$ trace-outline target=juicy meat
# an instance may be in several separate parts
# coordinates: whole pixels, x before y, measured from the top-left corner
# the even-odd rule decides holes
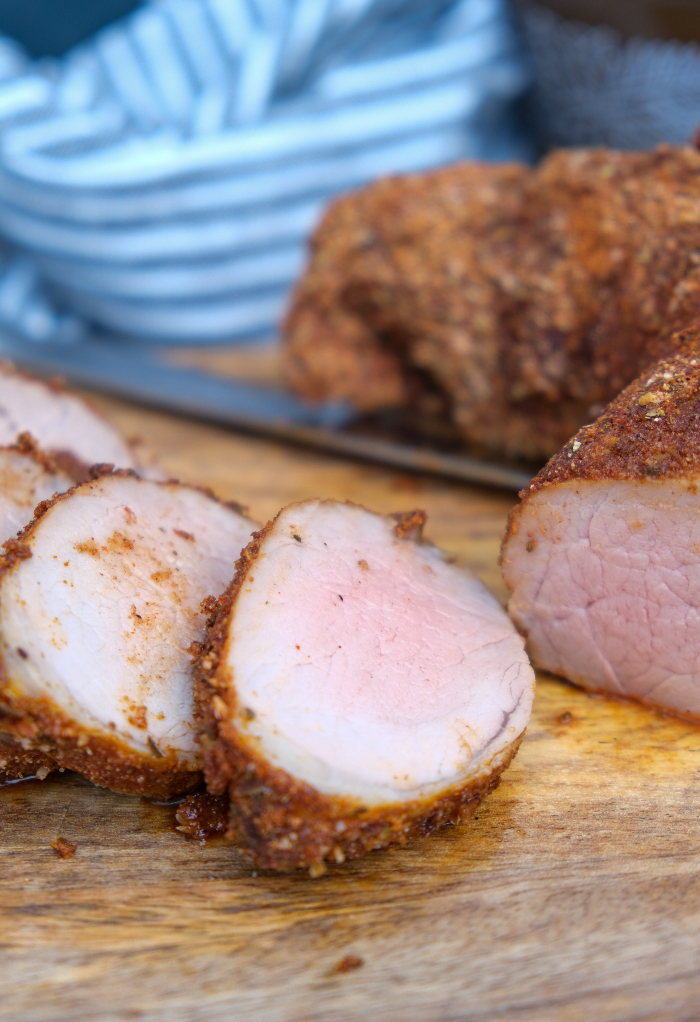
[[[610,691],[700,717],[700,445],[700,336],[696,330],[675,336],[676,352],[626,389],[595,424],[583,428],[535,479],[513,511],[502,553],[504,579],[512,594],[508,611],[526,638],[533,663],[590,689]]]
[[[95,463],[109,463],[121,468],[137,468],[132,452],[121,437],[101,415],[80,398],[59,385],[46,383],[14,369],[10,363],[0,363],[0,445],[13,444],[20,433],[28,432],[44,450],[59,456],[67,472],[77,480],[87,478],[86,468]]]
[[[313,239],[310,267],[299,285],[285,325],[287,378],[292,386],[306,398],[346,398],[365,412],[391,406],[431,409],[442,394],[466,441],[510,454],[549,458],[583,423],[588,422],[653,360],[667,351],[670,334],[696,321],[700,307],[700,151],[665,146],[653,152],[627,153],[601,149],[562,150],[549,155],[539,166],[462,164],[426,174],[385,179],[332,205]]]
[[[1,644],[0,727],[32,747],[48,753],[62,766],[77,770],[96,783],[124,792],[166,794],[189,789],[199,780],[200,759],[194,733],[191,668],[192,644],[204,638],[206,617],[199,608],[204,598],[223,589],[250,534],[252,524],[237,508],[220,503],[206,492],[179,484],[148,482],[127,471],[100,476],[39,508],[39,514],[18,539],[7,543],[0,581],[0,640]]]
[[[357,505],[315,500],[288,506],[256,536],[241,557],[235,579],[215,608],[194,691],[204,723],[203,750],[209,791],[229,794],[231,801],[230,835],[260,866],[282,869],[306,865],[317,871],[325,858],[340,862],[370,849],[404,842],[411,834],[426,833],[447,822],[467,820],[495,784],[517,749],[531,711],[535,681],[521,641],[497,601],[477,579],[446,563],[437,548],[420,541],[424,513],[392,518],[374,514]]]

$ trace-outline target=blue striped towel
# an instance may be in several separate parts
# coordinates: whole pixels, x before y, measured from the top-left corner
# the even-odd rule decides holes
[[[0,234],[7,242],[0,271],[0,322],[32,340],[75,340],[86,321],[106,331],[171,342],[210,342],[273,334],[293,282],[303,268],[306,242],[330,197],[386,174],[426,170],[462,158],[528,158],[527,143],[515,129],[511,108],[528,81],[502,0],[153,0],[57,61],[30,63],[12,41],[0,38]]]

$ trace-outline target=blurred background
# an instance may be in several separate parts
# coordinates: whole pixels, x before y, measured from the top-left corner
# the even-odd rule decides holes
[[[90,0],[0,0],[0,327],[25,342],[65,346],[92,336],[164,345],[225,344],[275,337],[293,283],[303,269],[308,238],[331,197],[389,173],[421,171],[463,159],[535,161],[553,145],[604,145],[643,150],[661,142],[692,143],[700,123],[700,0],[512,0]]]
[[[19,4],[14,0],[0,0],[0,32],[17,40],[32,57],[61,56],[72,47],[87,39],[96,31],[140,6],[139,0],[51,0],[28,0]]]

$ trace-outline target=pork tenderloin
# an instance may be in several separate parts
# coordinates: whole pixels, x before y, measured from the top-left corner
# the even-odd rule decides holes
[[[168,795],[193,788],[201,780],[201,765],[194,727],[191,667],[192,643],[203,638],[206,619],[199,606],[204,598],[223,589],[254,526],[237,507],[221,503],[207,492],[173,482],[159,483],[141,479],[129,471],[105,473],[39,506],[36,516],[16,540],[9,541],[0,568],[0,728],[29,747],[47,753],[61,766],[78,771],[96,783],[126,793]]]
[[[684,331],[672,338],[676,352],[626,388],[594,424],[583,427],[535,478],[512,513],[502,551],[503,576],[510,593],[509,613],[524,637],[534,665],[560,675],[585,688],[629,697],[700,719],[700,377],[700,336],[698,331]]]
[[[497,601],[476,578],[447,563],[437,548],[420,540],[424,513],[387,518],[350,503],[313,500],[288,506],[253,539],[241,557],[234,581],[213,606],[207,642],[200,658],[194,692],[203,727],[202,748],[209,791],[229,794],[232,805],[228,836],[260,866],[277,869],[309,867],[313,875],[323,870],[324,859],[339,862],[469,818],[494,786],[516,752],[531,712],[535,680],[521,641]]]

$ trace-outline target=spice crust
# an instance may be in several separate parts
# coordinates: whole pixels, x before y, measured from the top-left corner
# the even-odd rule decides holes
[[[42,751],[34,749],[26,749],[9,735],[2,733],[0,720],[0,785],[14,779],[36,777],[43,780],[51,772],[57,768],[57,764],[47,755]]]
[[[4,662],[0,662],[3,678],[0,688],[0,731],[30,746],[27,751],[43,755],[52,765],[77,771],[95,784],[123,794],[139,794],[168,797],[192,790],[201,782],[201,771],[197,765],[185,762],[171,755],[156,757],[146,752],[142,755],[117,737],[90,731],[68,716],[51,700],[22,698],[12,693],[12,682],[7,680]]]
[[[516,533],[524,504],[537,493],[551,486],[573,481],[634,480],[644,482],[663,479],[694,480],[700,475],[700,444],[693,439],[700,436],[700,327],[676,332],[669,339],[671,353],[655,362],[614,400],[594,423],[581,428],[547,464],[520,495],[522,503],[515,506],[510,514],[504,541]]]
[[[562,149],[549,153],[539,165],[463,163],[423,173],[387,177],[331,203],[311,242],[310,265],[298,284],[283,327],[286,375],[291,386],[307,399],[345,399],[366,413],[395,406],[410,410],[414,420],[421,414],[449,416],[468,443],[504,454],[542,459],[551,456],[583,423],[591,421],[649,363],[666,352],[667,335],[697,322],[700,311],[700,154],[695,148],[663,145],[650,152],[625,152],[602,148]]]

